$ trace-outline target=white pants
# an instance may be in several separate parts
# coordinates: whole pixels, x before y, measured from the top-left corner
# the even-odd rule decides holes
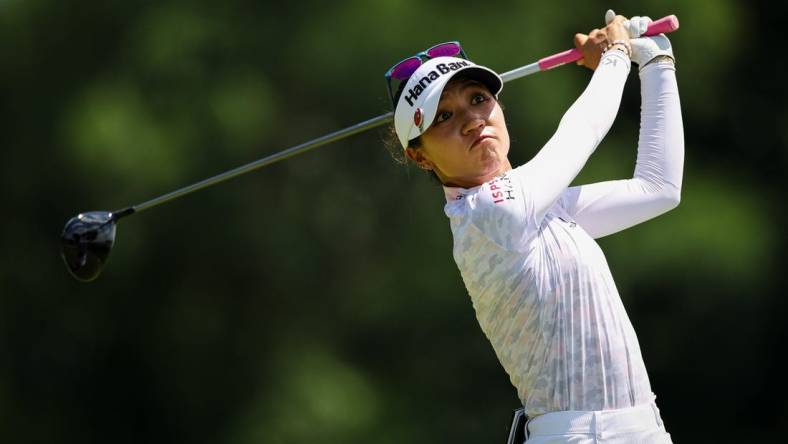
[[[614,410],[596,411],[568,411],[547,413],[531,419],[526,425],[527,435],[526,444],[562,444],[566,443],[579,444],[672,444],[671,438],[665,429],[656,404],[652,403],[634,407]]]

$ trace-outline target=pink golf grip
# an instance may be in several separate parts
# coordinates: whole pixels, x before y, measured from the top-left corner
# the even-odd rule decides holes
[[[679,23],[678,18],[674,15],[670,15],[657,20],[651,22],[648,27],[646,31],[643,35],[646,36],[650,36],[659,34],[664,33],[669,33],[674,31],[679,28]]]
[[[564,64],[574,62],[582,58],[582,54],[578,49],[574,49],[568,50],[540,59],[538,63],[540,70],[544,71]],[[643,35],[648,36],[672,32],[679,28],[679,23],[678,18],[674,15],[669,15],[650,23],[646,31]]]
[[[568,63],[574,62],[583,58],[582,53],[578,49],[574,48],[575,49],[568,50],[543,58],[538,61],[539,68],[543,71]]]

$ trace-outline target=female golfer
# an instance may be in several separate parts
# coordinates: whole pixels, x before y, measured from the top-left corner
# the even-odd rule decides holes
[[[639,38],[650,21],[646,16],[627,19],[608,11],[606,28],[575,36],[575,44],[584,55],[581,64],[595,70],[587,87],[562,118],[555,133],[530,162],[513,169],[507,157],[510,146],[504,114],[496,99],[503,85],[497,73],[468,61],[457,42],[438,45],[396,64],[386,75],[395,109],[395,130],[405,156],[423,169],[431,171],[443,183],[447,202],[445,208],[454,238],[453,254],[482,328],[513,383],[530,419],[526,427],[528,443],[671,443],[657,409],[635,333],[623,305],[604,256],[594,239],[620,231],[670,210],[679,204],[683,163],[683,132],[673,56],[668,39],[663,36]],[[642,107],[637,160],[633,178],[578,186],[569,186],[613,124],[632,62],[637,64],[641,85]]]

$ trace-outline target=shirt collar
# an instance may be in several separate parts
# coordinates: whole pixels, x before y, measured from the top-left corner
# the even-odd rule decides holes
[[[447,202],[450,202],[458,200],[462,200],[468,192],[470,190],[468,189],[457,187],[450,187],[444,185],[443,187],[445,195]]]

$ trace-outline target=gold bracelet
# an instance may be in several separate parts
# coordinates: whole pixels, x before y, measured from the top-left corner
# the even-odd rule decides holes
[[[614,40],[613,42],[609,43],[603,52],[602,51],[603,54],[612,48],[617,45],[619,45],[625,49],[621,52],[624,52],[627,56],[627,57],[631,58],[632,52],[631,47],[629,43],[623,40]]]

